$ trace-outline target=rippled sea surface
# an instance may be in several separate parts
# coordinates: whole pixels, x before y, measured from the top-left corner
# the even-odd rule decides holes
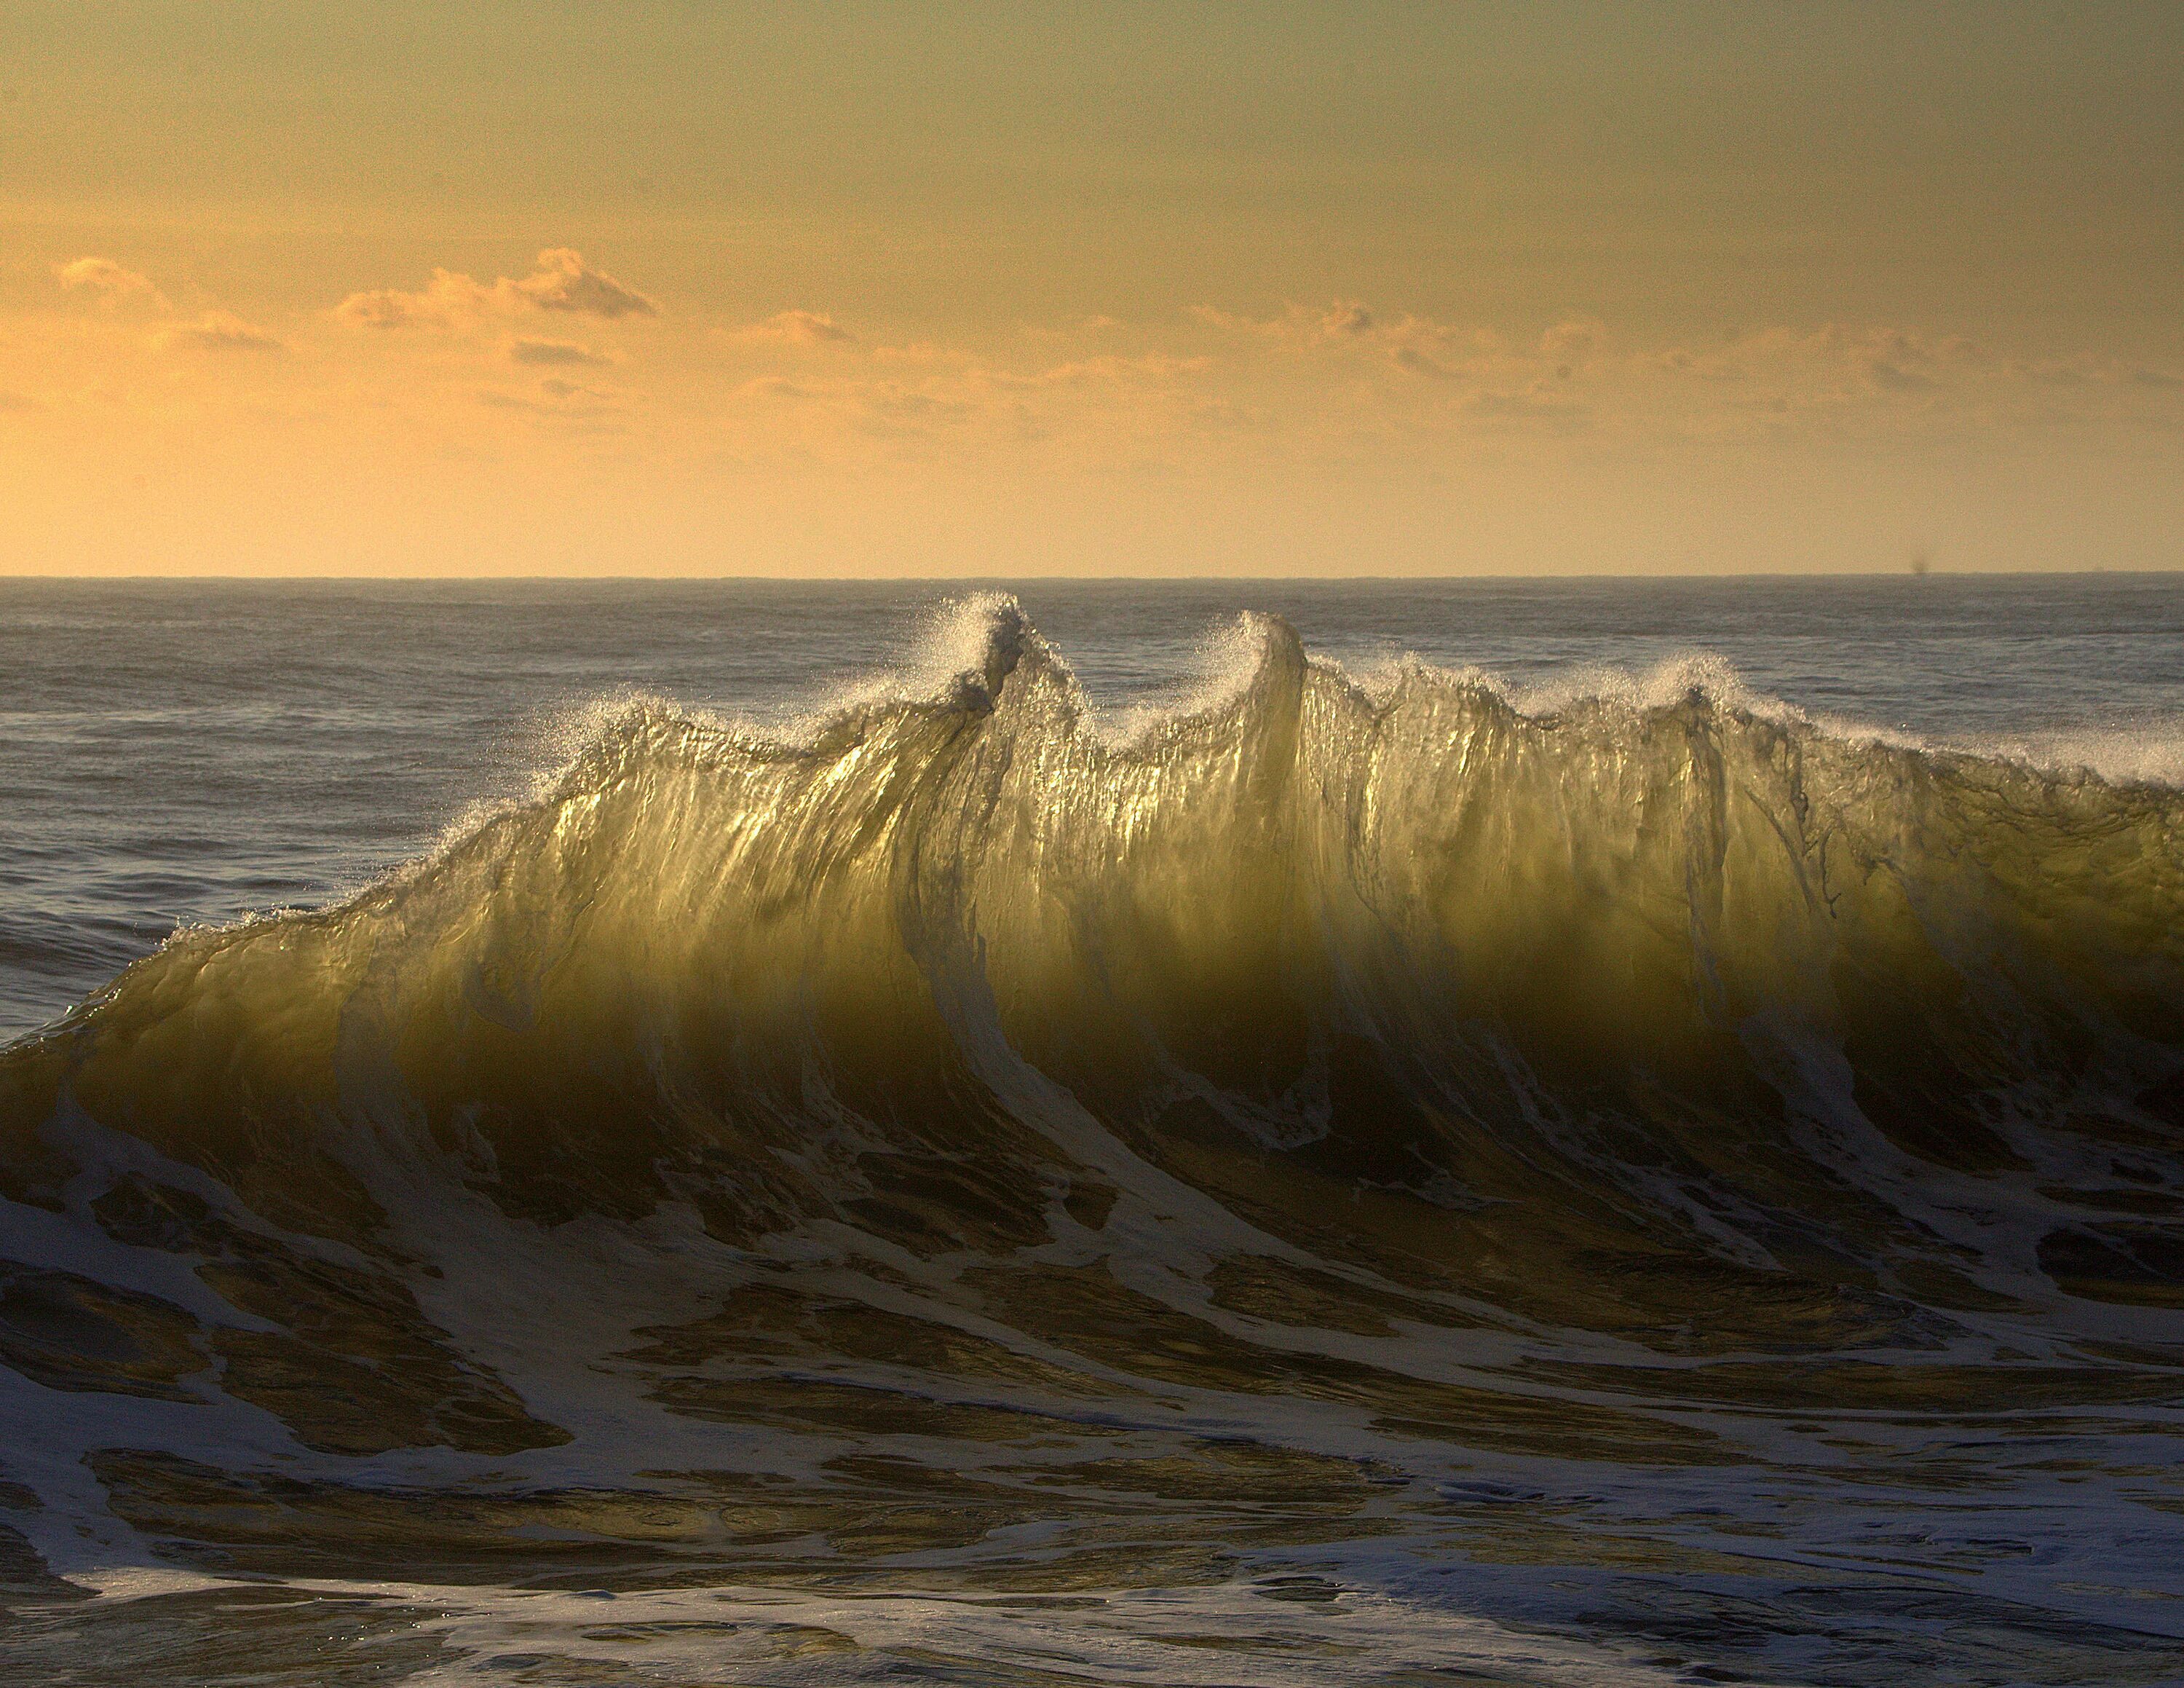
[[[109,1683],[2184,1683],[2184,586],[2176,576],[1645,582],[808,584],[0,582],[0,1681]]]

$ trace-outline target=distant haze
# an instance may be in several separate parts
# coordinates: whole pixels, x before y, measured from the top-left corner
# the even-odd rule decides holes
[[[1276,574],[2165,568],[2184,554],[2184,8],[2142,5],[894,5],[387,3],[370,8],[147,0],[124,8],[20,3],[0,26],[0,573]]]

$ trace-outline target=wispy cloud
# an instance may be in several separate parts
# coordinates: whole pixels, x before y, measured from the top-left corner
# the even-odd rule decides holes
[[[1498,338],[1484,328],[1446,324],[1412,313],[1386,316],[1353,299],[1338,299],[1326,307],[1291,304],[1275,318],[1255,318],[1205,304],[1192,308],[1189,315],[1207,327],[1296,353],[1317,349],[1327,355],[1380,357],[1411,373],[1438,379],[1461,379],[1474,375],[1479,357],[1501,350]],[[1550,332],[1548,338],[1597,328],[1589,324],[1568,324]]]
[[[783,311],[770,318],[729,331],[728,338],[746,343],[774,343],[807,347],[830,344],[838,344],[853,342],[856,337],[828,315],[797,309]]]
[[[1188,314],[1203,324],[1224,331],[1296,344],[1352,342],[1368,338],[1384,330],[1384,325],[1362,301],[1340,298],[1326,307],[1290,304],[1280,316],[1262,320],[1205,304],[1191,307]]]
[[[932,366],[968,364],[974,361],[967,354],[948,348],[933,341],[919,341],[900,346],[878,346],[874,348],[872,355],[876,361],[885,364]]]
[[[1321,334],[1329,338],[1359,336],[1370,333],[1375,327],[1375,318],[1361,301],[1338,301],[1320,317],[1318,327]]]
[[[1822,403],[1839,407],[1861,398],[1897,401],[1933,398],[1970,379],[2012,372],[1994,364],[1975,344],[1959,335],[1936,335],[1897,326],[1862,327],[1831,322],[1808,328],[1776,326],[1745,333],[1711,346],[1679,346],[1615,361],[1633,376],[1677,377],[1775,388],[1792,405]],[[2075,369],[2060,366],[2055,376],[2025,369],[2018,372],[2049,384],[2064,384],[2079,377]]]
[[[1580,317],[1562,321],[1543,333],[1540,344],[1540,355],[1564,373],[1602,351],[1609,337],[1606,325],[1596,317]]]
[[[1587,413],[1582,405],[1545,389],[1536,388],[1518,393],[1481,392],[1465,400],[1462,408],[1467,414],[1480,420],[1507,424],[1531,424],[1562,432],[1573,431],[1585,425]]]
[[[282,340],[255,327],[231,312],[213,310],[193,322],[164,330],[155,337],[155,344],[164,348],[185,348],[213,351],[276,352],[287,349]]]
[[[519,364],[545,366],[605,366],[612,361],[610,358],[580,344],[567,341],[518,337],[510,339],[506,349],[510,360]]]
[[[1156,382],[1182,375],[1203,373],[1211,368],[1213,361],[1206,356],[1178,357],[1152,354],[1133,357],[1102,355],[1062,363],[1028,375],[998,370],[973,372],[975,376],[997,386],[1050,386],[1095,382],[1123,383],[1135,381]]]
[[[556,377],[548,377],[537,383],[538,397],[497,390],[481,391],[476,396],[479,402],[489,407],[564,422],[593,425],[615,421],[624,408],[619,394]]]
[[[146,277],[104,257],[86,256],[53,266],[54,275],[64,289],[92,293],[109,305],[136,300],[166,310],[169,303],[159,289]]]
[[[1413,373],[1440,380],[1458,380],[1465,377],[1465,372],[1415,346],[1398,346],[1392,353],[1392,360],[1399,366]]]
[[[422,290],[376,289],[352,293],[337,306],[335,315],[353,326],[385,330],[414,327],[452,327],[487,316],[518,315],[536,310],[577,313],[608,319],[659,314],[656,304],[644,293],[587,264],[579,251],[566,248],[542,250],[532,274],[521,278],[499,277],[488,285],[465,274],[437,268]]]
[[[1896,363],[1885,357],[1874,357],[1863,366],[1866,377],[1875,386],[1889,391],[1904,393],[1932,391],[1941,384],[1934,376],[1921,370]]]

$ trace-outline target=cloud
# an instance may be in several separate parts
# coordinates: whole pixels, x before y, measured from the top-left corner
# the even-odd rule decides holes
[[[921,341],[898,347],[879,346],[874,348],[872,355],[878,362],[927,366],[967,363],[970,361],[966,354],[952,350],[931,341]]]
[[[448,327],[463,318],[481,314],[493,309],[498,289],[514,286],[504,280],[489,289],[467,276],[437,268],[424,290],[413,293],[386,288],[351,293],[335,308],[335,315],[354,327],[392,330],[413,326]]]
[[[515,363],[532,366],[606,366],[612,361],[606,356],[575,342],[517,337],[508,342],[507,355]]]
[[[147,277],[127,269],[110,259],[86,256],[53,266],[53,272],[63,288],[95,293],[108,305],[140,299],[162,309],[168,309],[168,300]]]
[[[1202,373],[1212,367],[1212,360],[1204,356],[1180,358],[1154,354],[1134,357],[1105,355],[1062,363],[1033,375],[1018,375],[1003,372],[974,372],[997,385],[1040,386],[1070,384],[1095,381],[1119,382],[1144,378],[1157,381],[1181,375]]]
[[[1021,321],[1016,326],[1016,333],[1023,338],[1036,342],[1050,342],[1075,339],[1084,336],[1105,334],[1126,326],[1123,320],[1103,312],[1057,321]]]
[[[1680,347],[1633,360],[1627,366],[1635,373],[1693,377],[1713,381],[1751,381],[1786,385],[1812,397],[1848,398],[1860,385],[1869,393],[1908,394],[1936,393],[1982,372],[1995,373],[1993,364],[1975,344],[1959,335],[1936,336],[1900,327],[1857,327],[1829,322],[1812,330],[1776,326],[1739,334],[1713,347]],[[2075,365],[2015,366],[2016,373],[2050,384],[2066,384],[2083,377]]]
[[[1509,424],[1528,424],[1557,432],[1574,432],[1586,426],[1587,416],[1584,407],[1552,394],[1535,389],[1521,393],[1479,393],[1462,402],[1463,411],[1479,420]]]
[[[1290,303],[1278,317],[1261,319],[1204,304],[1190,307],[1187,314],[1206,326],[1229,334],[1247,337],[1292,353],[1319,349],[1385,345],[1387,326],[1361,301],[1338,298],[1325,308]]]
[[[1468,379],[1479,374],[1479,359],[1501,352],[1500,338],[1485,328],[1446,324],[1411,313],[1385,317],[1358,300],[1338,299],[1325,309],[1290,304],[1279,317],[1257,319],[1201,304],[1188,313],[1201,322],[1227,333],[1249,336],[1291,350],[1353,349],[1380,356],[1410,373],[1437,379]],[[1596,323],[1572,323],[1550,332],[1548,338],[1559,349],[1567,339],[1569,356],[1601,332]]]
[[[1263,321],[1230,312],[1210,305],[1201,304],[1189,308],[1188,315],[1206,326],[1229,332],[1273,335],[1283,332],[1286,319]]]
[[[1603,349],[1607,337],[1606,326],[1596,317],[1567,319],[1544,332],[1540,344],[1540,356],[1562,369],[1574,366],[1598,354]]]
[[[334,309],[337,316],[354,327],[383,329],[414,327],[450,327],[490,315],[519,315],[535,310],[571,312],[613,319],[634,315],[658,315],[658,307],[649,298],[588,265],[574,249],[549,249],[540,253],[533,273],[519,280],[503,277],[488,285],[465,274],[437,268],[423,290],[376,289],[352,293]]]
[[[493,408],[568,422],[597,425],[617,419],[623,407],[617,394],[557,377],[549,377],[538,383],[538,398],[497,390],[480,391],[476,396],[479,402]]]
[[[1262,320],[1206,304],[1190,307],[1188,314],[1206,326],[1231,333],[1252,336],[1273,341],[1300,344],[1326,338],[1321,323],[1327,314],[1293,304],[1281,316]]]
[[[785,310],[768,319],[731,331],[728,338],[748,343],[772,342],[801,346],[850,343],[856,336],[838,325],[830,316],[798,309]]]
[[[808,383],[778,376],[757,377],[742,383],[733,389],[732,396],[738,398],[756,398],[788,400],[801,400],[822,396],[822,389]]]
[[[1843,335],[1841,343],[1851,362],[1875,387],[1891,393],[1929,392],[1941,386],[1946,368],[1977,360],[1977,353],[1970,342],[1958,336],[1935,340],[1913,331],[1889,328]]]
[[[287,349],[283,341],[229,311],[213,309],[192,321],[164,327],[153,337],[153,344],[162,349],[185,348],[208,350],[281,351]],[[63,288],[93,293],[108,305],[142,301],[164,311],[172,308],[168,299],[148,278],[104,257],[86,256],[54,265],[54,274]]]
[[[1891,361],[1884,357],[1873,357],[1864,363],[1864,372],[1875,385],[1891,391],[1902,392],[1930,391],[1940,385],[1934,377]]]
[[[180,347],[215,351],[237,350],[258,352],[286,350],[285,343],[228,311],[214,310],[207,313],[193,323],[164,330],[155,338],[155,344],[164,348]]]
[[[1440,380],[1457,380],[1465,378],[1465,372],[1447,364],[1415,346],[1400,346],[1391,353],[1392,360],[1397,366],[1414,373]]]
[[[536,273],[514,284],[516,291],[542,309],[576,312],[613,319],[630,315],[658,315],[657,306],[651,299],[600,271],[589,268],[574,249],[552,249],[539,253]]]
[[[1228,333],[1246,334],[1300,345],[1335,338],[1361,338],[1369,333],[1375,324],[1371,313],[1357,301],[1337,301],[1326,310],[1291,304],[1280,316],[1261,320],[1206,304],[1190,307],[1189,314],[1201,322]]]
[[[2013,361],[2006,366],[2009,372],[2027,381],[2050,387],[2066,388],[2122,384],[2163,391],[2184,389],[2184,377],[2157,367],[2131,364],[2114,358],[2084,353],[2069,358]]]
[[[1361,336],[1370,333],[1375,327],[1374,316],[1360,301],[1338,301],[1321,318],[1318,325],[1321,333],[1329,338]]]

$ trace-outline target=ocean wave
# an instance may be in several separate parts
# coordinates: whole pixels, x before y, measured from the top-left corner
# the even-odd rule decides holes
[[[787,725],[765,729],[631,693],[571,718],[553,771],[338,905],[181,931],[47,1031],[0,1054],[0,1559],[14,1599],[232,1600],[237,1577],[426,1606],[481,1647],[504,1621],[605,1646],[568,1579],[611,1579],[675,1628],[693,1589],[748,1585],[733,1646],[708,1630],[693,1657],[890,1646],[862,1595],[1034,1601],[1091,1589],[1133,1632],[1275,1601],[1379,1601],[1430,1658],[1451,1656],[1442,1602],[1596,1629],[1607,1581],[1729,1567],[1784,1635],[1892,1529],[1951,1573],[1977,1568],[1984,1606],[1929,1578],[1914,1618],[1992,1635],[1997,1681],[2033,1656],[2130,1662],[2156,1644],[2065,1609],[2103,1578],[2168,1589],[2174,1537],[2116,1520],[2175,1418],[2184,1287],[2184,796],[2163,786],[1926,746],[1806,717],[1703,661],[1530,692],[1407,661],[1357,674],[1312,657],[1282,621],[1247,617],[1209,645],[1202,681],[1159,708],[1104,717],[1011,600],[984,598],[943,617],[914,660]],[[1037,1624],[941,1626],[980,1657]],[[1892,1612],[1904,1573],[1892,1558],[1857,1597]],[[1844,1680],[1861,1677],[1869,1614],[1845,1622]],[[1298,1615],[1297,1646],[1348,1643]],[[1665,1633],[1634,1591],[1630,1632]]]
[[[344,1160],[357,1135],[533,1218],[634,1215],[690,1199],[733,1238],[844,1215],[911,1248],[1027,1246],[1050,1237],[1059,1192],[1157,1173],[1198,1189],[1246,1228],[1533,1316],[1635,1327],[1573,1262],[1585,1249],[1884,1283],[1910,1259],[2019,1296],[2041,1287],[2042,1182],[2121,1194],[2172,1188],[2184,1005],[2182,798],[2168,791],[1829,730],[1702,663],[1546,696],[1407,663],[1365,683],[1310,657],[1286,623],[1246,618],[1197,695],[1160,714],[1105,723],[1011,600],[960,608],[907,670],[774,735],[633,696],[598,713],[532,796],[477,817],[429,858],[334,908],[183,932],[0,1068],[1,1176],[17,1199],[49,1201],[68,1171],[40,1128],[72,1108],[335,1235],[368,1232],[371,1205]],[[1953,1177],[1995,1183],[2005,1216],[1976,1223],[1936,1193]]]

